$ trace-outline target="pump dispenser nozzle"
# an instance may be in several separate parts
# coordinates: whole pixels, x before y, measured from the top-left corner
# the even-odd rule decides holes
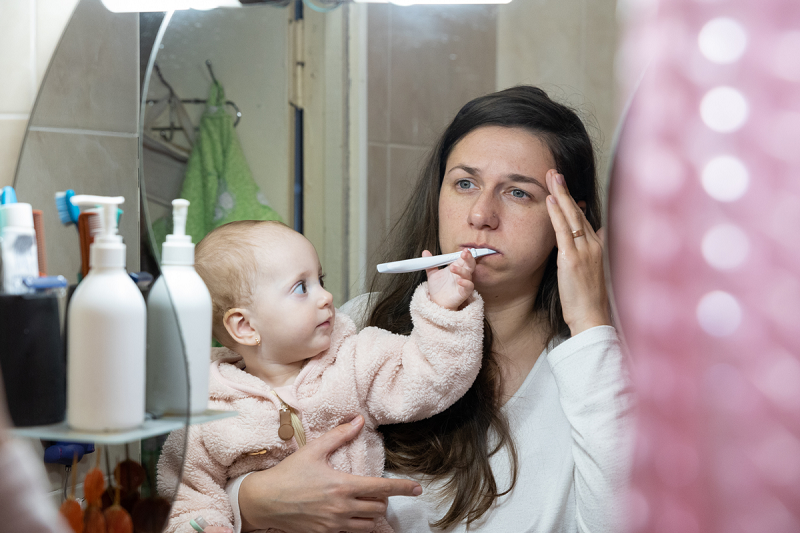
[[[118,206],[124,203],[124,196],[108,197],[88,195],[77,195],[72,197],[73,205],[84,207],[94,207],[98,206],[102,208],[102,213],[101,217],[102,227],[100,234],[96,236],[94,242],[91,246],[90,259],[90,268],[101,267],[125,267],[125,246],[122,241],[122,237],[117,234]]]
[[[176,199],[172,201],[173,209],[173,233],[166,238],[169,240],[175,240],[169,238],[181,236],[186,237],[185,227],[188,213],[189,201],[185,199]]]
[[[162,249],[162,265],[190,266],[194,264],[194,245],[192,242],[191,236],[187,235],[185,229],[190,202],[185,199],[176,199],[172,201],[173,209],[173,233],[168,235]]]

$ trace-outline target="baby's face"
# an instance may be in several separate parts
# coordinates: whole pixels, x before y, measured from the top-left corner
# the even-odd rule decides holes
[[[331,294],[324,289],[320,261],[312,244],[300,234],[285,232],[276,238],[262,255],[258,281],[252,307],[254,324],[262,339],[262,351],[271,361],[284,364],[300,361],[316,356],[329,348],[334,325],[334,308]]]

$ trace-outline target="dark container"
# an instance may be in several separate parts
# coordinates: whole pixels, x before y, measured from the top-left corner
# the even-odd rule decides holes
[[[64,421],[66,409],[66,362],[63,339],[60,328],[58,300],[56,294],[28,294],[24,295],[0,295],[0,362],[8,407],[13,424],[18,427],[53,424]]]

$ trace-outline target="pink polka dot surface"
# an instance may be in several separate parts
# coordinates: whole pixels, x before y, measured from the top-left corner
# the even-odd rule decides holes
[[[630,350],[639,402],[633,481],[627,503],[630,532],[787,533],[800,531],[800,3],[796,0],[654,0],[625,3],[627,25],[619,56],[621,82],[635,95],[625,120],[609,192],[608,253],[618,324]]]

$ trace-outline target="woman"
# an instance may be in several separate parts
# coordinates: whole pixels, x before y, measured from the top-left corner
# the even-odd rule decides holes
[[[631,399],[619,343],[611,325],[602,264],[602,240],[595,232],[600,222],[593,150],[584,126],[574,112],[550,100],[544,92],[532,87],[516,87],[473,100],[464,106],[443,135],[420,178],[397,231],[389,259],[417,257],[425,250],[445,254],[466,247],[491,247],[500,253],[479,258],[473,280],[484,300],[486,317],[483,368],[471,390],[449,410],[426,421],[383,428],[390,479],[354,478],[331,470],[324,459],[342,442],[357,432],[362,421],[334,430],[276,467],[233,482],[228,493],[240,504],[243,531],[271,526],[288,531],[370,531],[373,518],[384,512],[389,495],[415,496],[422,488],[403,477],[420,481],[426,492],[421,498],[391,498],[386,516],[397,531],[615,531],[619,494],[627,480],[629,452],[627,435]],[[408,301],[424,273],[379,278],[367,307],[368,323],[403,334],[411,330]]]

